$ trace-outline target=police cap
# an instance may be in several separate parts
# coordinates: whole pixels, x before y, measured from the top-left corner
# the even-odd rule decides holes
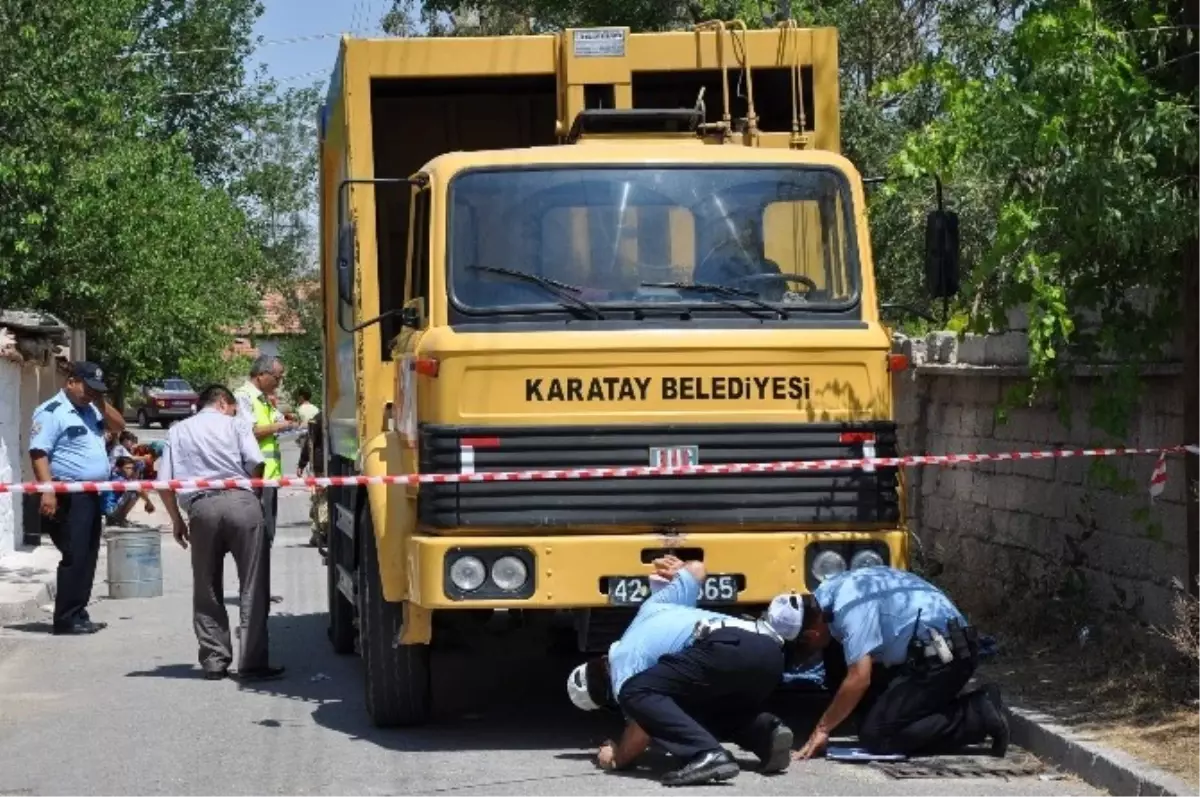
[[[76,361],[71,364],[69,376],[82,381],[91,389],[104,394],[108,389],[103,379],[103,371],[97,364],[86,361]]]

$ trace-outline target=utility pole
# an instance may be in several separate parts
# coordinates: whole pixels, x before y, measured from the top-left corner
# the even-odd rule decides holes
[[[1183,247],[1183,419],[1183,442],[1189,445],[1200,445],[1200,234],[1195,234]],[[1183,454],[1184,489],[1183,498],[1187,506],[1188,591],[1200,599],[1200,485],[1200,454]],[[1189,34],[1182,37],[1187,44],[1181,54],[1182,86],[1193,97],[1200,96],[1200,54],[1196,42],[1200,36],[1200,0],[1181,0],[1180,23]],[[1200,180],[1200,166],[1193,166],[1193,175]]]

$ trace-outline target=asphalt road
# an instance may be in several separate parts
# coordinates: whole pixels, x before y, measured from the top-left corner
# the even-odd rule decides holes
[[[285,597],[269,619],[273,657],[289,668],[285,680],[244,688],[233,682],[200,680],[190,620],[190,574],[187,555],[163,535],[165,595],[161,598],[96,602],[91,615],[111,625],[93,637],[51,637],[46,625],[33,622],[0,630],[0,794],[381,794],[404,793],[571,794],[632,794],[663,790],[655,780],[667,763],[652,758],[649,768],[626,776],[600,773],[588,762],[595,745],[616,730],[607,719],[576,712],[566,701],[562,684],[574,659],[521,650],[517,640],[496,641],[484,654],[446,654],[434,659],[437,721],[425,729],[381,731],[371,727],[364,712],[358,660],[333,655],[325,639],[324,574],[318,554],[307,546],[307,499],[301,491],[285,491],[273,562],[273,591]],[[965,780],[893,779],[868,767],[822,761],[793,766],[786,775],[766,779],[752,772],[707,792],[761,794],[1095,794],[1078,781],[992,778]],[[228,598],[237,593],[232,565],[226,572]],[[294,469],[294,444],[284,453]],[[101,581],[95,595],[107,594]]]

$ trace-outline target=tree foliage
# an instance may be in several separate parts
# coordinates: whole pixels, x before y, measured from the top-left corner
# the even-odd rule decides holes
[[[287,390],[293,397],[300,388],[308,389],[316,403],[320,404],[321,398],[323,363],[321,357],[323,342],[323,310],[320,293],[310,289],[311,283],[300,285],[298,290],[293,293],[294,300],[291,308],[303,331],[300,335],[283,340],[278,351],[287,369]]]
[[[269,272],[269,281],[275,288],[291,294],[291,281],[307,274],[315,267],[315,202],[317,194],[317,116],[321,95],[317,87],[298,88],[278,92],[268,83],[255,101],[253,119],[243,128],[230,160],[235,172],[227,188],[246,216],[253,233],[261,244]]]
[[[995,72],[978,73],[942,58],[916,67],[890,88],[900,94],[921,85],[932,86],[941,100],[937,117],[910,136],[893,161],[905,175],[940,174],[953,185],[975,186],[991,197],[991,211],[978,214],[985,225],[984,244],[968,275],[972,327],[981,330],[1005,327],[1006,312],[1017,307],[1027,309],[1033,386],[1063,384],[1068,368],[1081,362],[1111,361],[1119,364],[1091,421],[1114,435],[1122,435],[1131,402],[1136,398],[1140,364],[1159,358],[1182,331],[1179,295],[1185,264],[1178,254],[1196,228],[1196,97],[1164,89],[1152,79],[1162,62],[1147,52],[1137,29],[1122,28],[1086,0],[1042,0],[1027,7],[1011,35],[1003,39]],[[1147,13],[1142,24],[1165,26],[1166,18]]]
[[[287,125],[311,124],[311,92],[276,96],[273,85],[247,83],[243,58],[254,48],[250,30],[262,9],[258,0],[54,0],[6,0],[0,7],[0,182],[0,305],[47,310],[88,333],[89,356],[102,362],[118,381],[128,383],[180,373],[196,378],[218,373],[233,330],[259,313],[259,295],[310,261],[303,194],[311,203],[314,135],[305,147],[280,149],[272,143]]]

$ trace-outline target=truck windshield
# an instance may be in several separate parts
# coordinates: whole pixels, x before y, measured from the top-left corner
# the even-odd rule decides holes
[[[850,308],[859,296],[858,260],[848,180],[838,170],[821,167],[571,167],[530,169],[492,169],[464,172],[451,182],[448,262],[453,303],[471,314],[563,312],[563,300],[536,283],[505,277],[502,270],[523,272],[570,288],[575,298],[595,308],[663,309],[706,313],[780,318]]]

